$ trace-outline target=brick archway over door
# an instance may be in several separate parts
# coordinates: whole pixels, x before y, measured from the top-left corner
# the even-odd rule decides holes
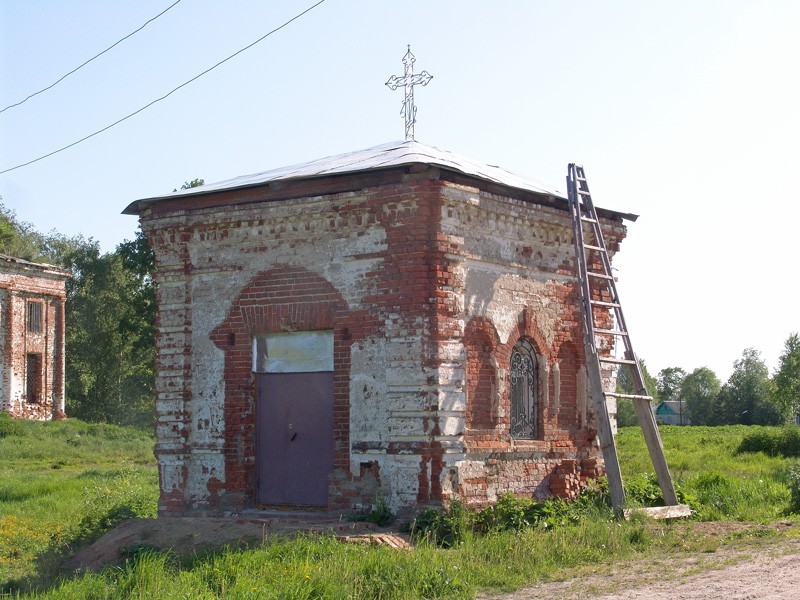
[[[252,372],[252,338],[260,334],[299,331],[332,330],[334,335],[333,430],[334,456],[334,473],[347,469],[349,462],[349,399],[350,341],[347,326],[347,305],[339,292],[324,278],[301,267],[281,266],[259,273],[245,287],[234,302],[226,319],[212,333],[211,339],[225,354],[224,380],[225,384],[225,463],[226,481],[219,486],[225,491],[228,506],[246,507],[255,505],[256,411],[256,378]]]

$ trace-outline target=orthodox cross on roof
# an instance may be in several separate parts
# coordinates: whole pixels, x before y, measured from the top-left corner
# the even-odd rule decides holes
[[[411,53],[409,44],[408,50],[403,59],[403,63],[405,66],[405,74],[401,77],[393,76],[385,83],[392,91],[403,85],[406,93],[400,115],[405,117],[405,140],[414,140],[414,125],[416,121],[416,107],[414,104],[414,98],[413,85],[427,85],[433,76],[423,70],[420,74],[414,75],[413,70],[413,65],[415,61],[415,56]]]

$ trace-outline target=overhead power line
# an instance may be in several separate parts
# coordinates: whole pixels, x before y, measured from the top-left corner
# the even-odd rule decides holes
[[[175,2],[160,13],[147,21],[137,29],[119,40],[110,46],[67,73],[53,83],[46,87],[29,95],[23,100],[7,106],[0,111],[0,114],[8,110],[24,103],[34,97],[52,88],[65,79],[76,72],[80,69],[104,54],[113,48],[140,31],[149,24],[164,14],[179,3],[182,0],[176,0]]]
[[[101,129],[78,140],[32,160],[0,171],[0,175],[26,166],[27,166],[66,150],[102,133],[140,113],[148,108],[172,95],[175,92],[205,75],[233,58],[254,46],[273,34],[279,31],[306,14],[318,6],[325,2],[325,0],[320,0],[292,18],[267,33],[253,42],[195,76],[181,84],[162,96],[154,100],[137,110]]]

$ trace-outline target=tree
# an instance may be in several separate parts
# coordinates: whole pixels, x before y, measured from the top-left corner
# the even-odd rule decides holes
[[[712,423],[712,412],[721,388],[721,383],[715,373],[707,367],[699,367],[684,377],[680,389],[680,397],[685,401],[690,423],[694,425],[707,425]]]
[[[800,414],[800,337],[796,332],[791,334],[785,343],[785,349],[780,358],[779,367],[773,378],[774,390],[774,399],[789,415],[794,416]]]
[[[679,367],[668,367],[660,371],[657,378],[657,388],[660,401],[664,402],[669,401],[677,401],[681,399],[680,391],[682,383],[687,375],[685,371]]]
[[[637,425],[638,423],[632,399],[620,398],[617,401],[617,425],[620,427]],[[631,394],[637,395],[642,391],[635,388],[629,367],[623,365],[617,370],[616,393]],[[656,380],[650,375],[643,359],[639,359],[639,363],[647,390],[647,394],[653,397],[655,402],[657,402],[658,392]]]
[[[728,381],[721,389],[712,413],[712,424],[778,425],[785,422],[785,412],[771,399],[771,384],[768,377],[768,370],[758,351],[752,348],[743,350],[742,358],[734,362],[734,370]]]
[[[43,260],[42,249],[43,236],[36,231],[32,224],[18,219],[15,212],[7,208],[0,202],[0,254],[15,257],[34,262]]]
[[[623,365],[618,369],[617,376],[617,383],[616,388],[618,393],[635,394],[639,394],[641,390],[636,389],[628,366]],[[654,401],[658,401],[658,388],[656,380],[649,374],[644,360],[640,358],[639,363],[645,383],[648,395],[652,396]]]
[[[18,220],[15,213],[0,205],[0,253],[38,262],[46,262],[66,268],[72,275],[66,282],[66,327],[65,378],[67,414],[84,419],[125,424],[152,425],[154,403],[154,340],[155,302],[152,278],[154,258],[140,230],[134,240],[122,242],[113,253],[101,254],[98,241],[80,236],[69,237],[55,232],[45,235],[36,231],[32,224]],[[195,180],[184,185],[194,187],[202,180]]]
[[[67,302],[67,380],[67,413],[86,420],[145,426],[152,424],[154,399],[153,384],[154,362],[152,288],[131,264],[130,252],[135,252],[137,244],[135,240],[120,245],[123,249],[101,255],[97,243],[91,241],[71,255],[69,262],[74,274]]]

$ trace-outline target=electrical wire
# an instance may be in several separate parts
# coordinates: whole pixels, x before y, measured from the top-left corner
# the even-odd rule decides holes
[[[54,87],[69,76],[73,74],[83,67],[140,31],[150,23],[164,14],[179,3],[182,0],[176,0],[175,2],[160,13],[147,21],[139,28],[122,38],[110,46],[67,73],[50,85],[40,90],[29,95],[24,99],[16,103],[7,106],[0,110],[0,114],[12,108],[19,106],[34,97]]]
[[[122,118],[99,130],[78,140],[42,156],[24,163],[0,171],[0,175],[32,164],[54,155],[77,145],[106,131],[140,113],[155,104],[167,98],[175,92],[210,72],[238,55],[254,46],[273,34],[279,31],[306,14],[318,6],[325,2],[325,0],[320,0],[305,10],[241,49],[190,79],[176,87],[164,95],[152,101],[146,105]]]

